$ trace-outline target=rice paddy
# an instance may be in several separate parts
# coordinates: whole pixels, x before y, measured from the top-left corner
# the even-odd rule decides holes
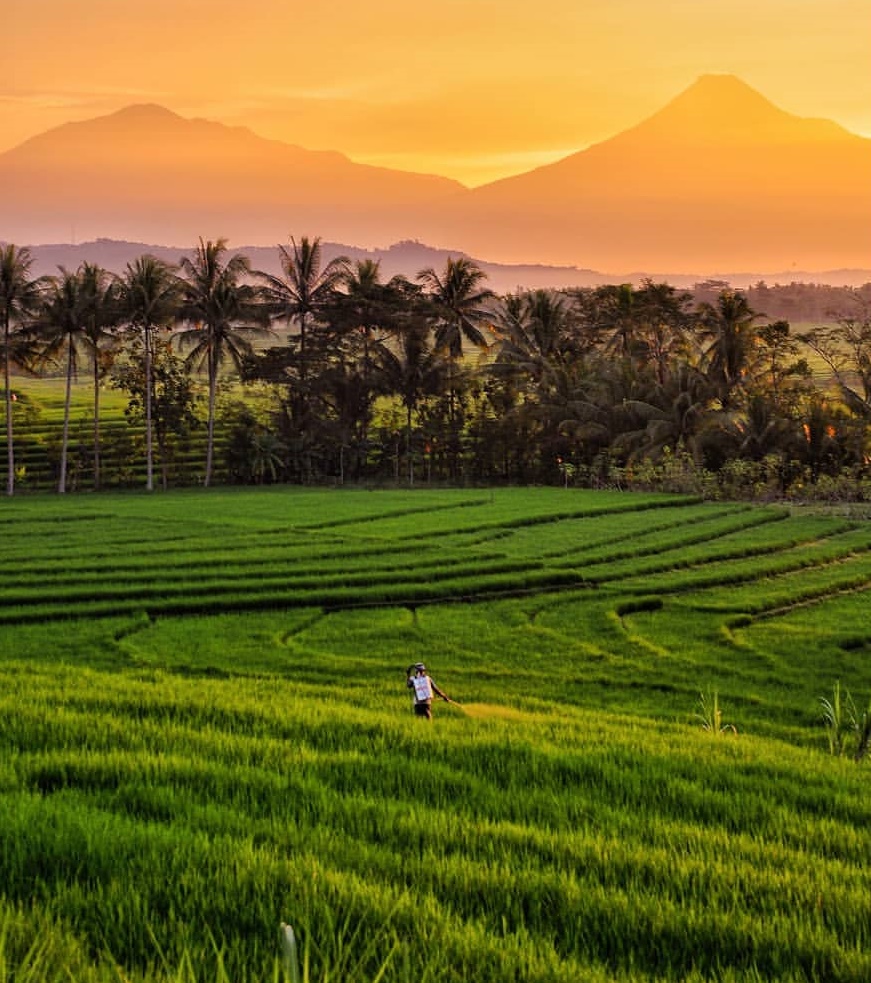
[[[830,755],[819,703],[839,680],[863,710],[871,698],[871,528],[866,520],[664,496],[549,489],[380,492],[273,489],[15,498],[0,509],[0,981],[280,981],[294,978],[280,947],[279,923],[293,924],[300,946],[300,978],[319,981],[597,981],[865,981],[871,977],[871,815],[867,763]],[[412,717],[403,669],[420,659],[459,706],[438,703],[432,724]],[[716,692],[724,730],[703,727],[699,697]]]

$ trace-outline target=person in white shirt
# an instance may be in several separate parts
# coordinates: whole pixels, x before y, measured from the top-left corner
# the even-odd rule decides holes
[[[407,671],[407,687],[413,691],[413,711],[416,716],[432,719],[432,703],[434,695],[446,701],[451,702],[447,695],[441,691],[428,674],[425,666],[422,662],[409,667]]]

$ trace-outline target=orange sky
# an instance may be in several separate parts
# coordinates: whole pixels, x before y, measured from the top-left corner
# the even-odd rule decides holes
[[[830,118],[856,133],[871,137],[871,4],[866,0],[543,0],[522,3],[511,0],[334,0],[321,4],[291,0],[146,0],[2,0],[3,67],[0,71],[0,152],[61,122],[98,116],[134,102],[157,102],[177,112],[251,127],[258,133],[314,149],[338,149],[358,161],[446,175],[474,185],[548,162],[612,135],[650,114],[704,73],[734,73],[789,113]]]

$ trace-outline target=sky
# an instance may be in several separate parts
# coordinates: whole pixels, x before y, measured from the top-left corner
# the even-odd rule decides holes
[[[704,73],[733,73],[790,114],[831,119],[857,134],[871,137],[871,6],[869,0],[508,0],[333,0],[322,4],[297,0],[37,0],[2,0],[3,69],[0,73],[0,152],[63,122],[103,115],[133,103],[158,103],[182,115],[247,126],[260,135],[310,148],[340,150],[358,162],[449,176],[472,186],[545,164],[607,138],[649,116]]]

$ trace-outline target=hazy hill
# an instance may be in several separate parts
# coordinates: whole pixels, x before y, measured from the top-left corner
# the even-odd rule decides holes
[[[100,238],[76,244],[62,243],[35,245],[30,247],[34,258],[33,275],[55,274],[60,266],[74,270],[84,261],[93,262],[112,272],[121,273],[127,264],[146,252],[174,264],[192,249]],[[598,285],[605,282],[621,282],[620,277],[613,277],[591,270],[581,270],[574,267],[525,264],[498,264],[476,259],[476,263],[487,273],[489,286],[501,294],[524,288]],[[440,250],[416,241],[398,242],[385,249],[368,250],[324,240],[322,247],[323,263],[343,254],[352,261],[370,259],[380,262],[381,277],[385,281],[395,275],[403,275],[413,279],[420,270],[427,267],[442,268],[448,257],[460,255],[457,251]],[[277,274],[281,271],[277,246],[239,245],[230,243],[231,251],[245,253],[255,269]]]
[[[471,257],[487,274],[489,287],[502,294],[522,289],[580,287],[629,282],[639,284],[648,277],[667,281],[677,287],[688,288],[707,278],[700,273],[672,274],[661,271],[632,271],[614,274],[568,266],[551,266],[540,264],[502,264]],[[146,252],[175,264],[192,249],[101,238],[96,240],[73,244],[66,243],[35,245],[30,247],[34,258],[33,275],[55,274],[60,266],[74,270],[84,261],[96,263],[112,272],[121,273],[127,264]],[[323,241],[322,248],[324,262],[342,254],[352,261],[368,259],[380,262],[382,280],[400,274],[413,279],[420,270],[426,267],[442,268],[448,257],[462,255],[456,251],[438,249],[417,241],[398,242],[385,249],[368,250],[335,242]],[[770,285],[798,283],[857,287],[871,282],[871,268],[814,272],[797,270],[768,272],[733,271],[718,274],[716,282],[727,282],[734,288],[746,288],[763,281]],[[277,246],[234,245],[229,247],[248,256],[254,268],[277,274],[280,270]]]
[[[228,236],[238,242],[267,243],[284,240],[294,230],[351,241],[385,243],[414,234],[416,219],[435,203],[466,189],[449,179],[357,164],[338,152],[313,151],[260,137],[246,129],[203,120],[183,118],[159,106],[139,104],[100,118],[54,128],[0,155],[0,238],[31,242],[48,242],[101,237],[132,238],[182,245],[204,237]]]
[[[468,250],[505,262],[532,255],[542,262],[568,262],[611,270],[642,268],[673,271],[829,269],[844,266],[868,266],[871,255],[871,142],[827,121],[800,118],[784,112],[734,76],[705,75],[650,118],[608,140],[545,167],[472,190],[464,198],[461,208],[450,211],[425,236],[431,241],[454,240]]]

